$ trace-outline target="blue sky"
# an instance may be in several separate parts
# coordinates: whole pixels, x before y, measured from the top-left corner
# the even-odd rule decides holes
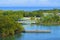
[[[60,0],[0,0],[0,7],[60,7]]]

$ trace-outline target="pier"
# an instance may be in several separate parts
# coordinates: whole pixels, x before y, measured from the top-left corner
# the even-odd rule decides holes
[[[21,32],[25,33],[50,33],[52,31],[48,30],[31,30],[27,31],[28,30],[24,31]]]

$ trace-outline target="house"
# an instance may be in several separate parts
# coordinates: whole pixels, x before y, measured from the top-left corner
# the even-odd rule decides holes
[[[44,16],[53,15],[53,13],[43,13]]]
[[[48,16],[49,15],[53,16],[54,14],[55,13],[43,13],[44,16]],[[57,15],[60,16],[60,13],[55,14]]]

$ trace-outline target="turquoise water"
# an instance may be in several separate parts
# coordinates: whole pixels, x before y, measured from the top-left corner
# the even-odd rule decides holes
[[[34,25],[26,24],[28,25],[23,25],[26,31],[27,30],[51,30],[51,33],[21,33],[21,35],[19,35],[19,34],[5,39],[8,40],[60,40],[60,26],[46,26],[38,25]]]

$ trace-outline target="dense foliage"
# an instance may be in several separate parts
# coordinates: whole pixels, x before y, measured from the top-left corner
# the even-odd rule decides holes
[[[36,19],[34,17],[39,17],[41,18],[36,20],[38,21],[35,22],[42,24],[60,24],[60,16],[56,15],[59,13],[60,13],[60,10],[58,9],[55,9],[51,10],[42,10],[30,11],[32,12],[28,11],[17,11],[7,10],[9,11],[0,10],[0,35],[1,33],[0,37],[1,35],[4,36],[9,35],[13,35],[19,30],[20,33],[23,29],[22,25],[17,23],[16,21],[21,18],[26,17],[31,17],[31,21],[32,20]],[[45,13],[47,13],[49,14],[46,16],[44,16]],[[51,14],[48,13],[53,13]]]
[[[4,37],[5,36],[13,35],[17,33],[22,31],[23,29],[22,25],[16,22],[15,19],[17,20],[18,19],[15,14],[13,15],[12,11],[6,11],[8,12],[4,11],[0,11],[0,36]]]

